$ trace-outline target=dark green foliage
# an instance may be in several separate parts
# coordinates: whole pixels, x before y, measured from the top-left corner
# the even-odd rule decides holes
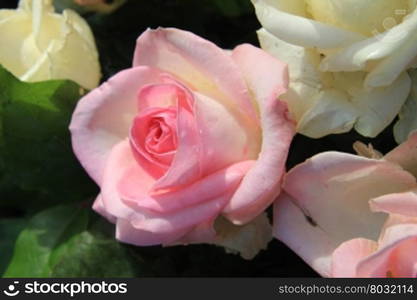
[[[0,207],[15,207],[23,211],[35,211],[52,204],[57,204],[65,202],[82,201],[96,194],[96,187],[88,178],[73,154],[68,126],[73,111],[82,91],[78,85],[69,81],[48,81],[37,83],[25,83],[18,80],[10,73],[0,66]]]
[[[109,224],[103,224],[104,220],[95,218],[92,214],[89,206],[79,205],[68,205],[51,208],[36,215],[29,221],[27,227],[20,233],[15,246],[13,258],[3,277],[132,277],[138,275],[135,271],[139,265],[132,262],[127,253],[127,249],[115,240],[112,234],[106,234],[102,227]]]

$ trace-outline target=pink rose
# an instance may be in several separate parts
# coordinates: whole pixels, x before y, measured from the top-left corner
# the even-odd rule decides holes
[[[379,158],[368,158],[336,152],[320,153],[289,172],[284,183],[284,192],[277,200],[274,209],[274,235],[289,246],[319,273],[327,277],[417,277],[417,132],[404,143],[383,157]],[[369,157],[378,157],[378,153],[371,151]]]
[[[121,241],[137,245],[168,244],[217,241],[219,234],[216,225],[222,216],[234,224],[244,225],[259,217],[279,193],[289,146],[294,134],[293,122],[287,119],[287,106],[276,98],[287,90],[288,79],[286,66],[261,50],[250,45],[240,45],[232,51],[224,51],[213,44],[188,32],[175,29],[146,30],[138,39],[132,68],[120,72],[80,100],[70,125],[74,150],[81,163],[101,189],[93,208],[116,224],[116,236]],[[258,220],[256,224],[266,223]]]

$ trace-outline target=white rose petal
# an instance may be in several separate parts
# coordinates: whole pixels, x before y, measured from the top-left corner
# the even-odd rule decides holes
[[[374,61],[378,62],[374,68],[369,68],[370,72],[366,80],[365,85],[369,87],[376,87],[390,85],[410,64],[416,56],[417,52],[417,11],[414,11],[405,21],[389,31],[376,35],[376,36],[362,41],[333,54],[327,56],[323,61],[321,65],[321,70],[334,72],[345,71],[352,71],[365,70],[369,62]]]
[[[371,36],[386,30],[383,26],[387,27],[392,24],[400,24],[404,15],[410,11],[409,0],[348,0],[305,0],[314,19],[321,22],[328,24],[367,36]],[[404,10],[404,14],[394,14],[397,11]]]
[[[305,47],[332,48],[346,46],[363,38],[360,34],[354,33],[319,22],[283,11],[278,9],[274,6],[270,5],[270,1],[252,0],[255,7],[257,16],[263,27],[271,33],[283,40],[289,43]]]
[[[288,103],[290,111],[298,123],[297,131],[310,137],[317,138],[330,134],[345,132],[353,128],[364,136],[375,137],[393,121],[406,100],[411,88],[410,79],[405,71],[417,65],[417,0],[343,0],[252,0],[259,20],[264,27],[257,32],[262,48],[279,59],[288,63],[290,72],[290,90],[281,98]],[[404,110],[414,108],[410,99],[407,106],[402,110],[402,116],[407,115],[395,127],[402,140],[408,131],[407,127],[414,127],[412,117]]]
[[[0,38],[7,47],[0,47],[0,63],[11,72],[22,80],[32,82],[53,79],[71,79],[85,88],[92,89],[98,85],[101,74],[97,51],[92,33],[87,23],[73,11],[65,10],[61,15],[54,12],[51,0],[20,0],[17,10],[0,10]]]
[[[365,89],[360,92],[357,96],[353,98],[355,105],[361,113],[355,125],[355,130],[364,136],[371,137],[375,137],[386,127],[392,122],[406,100],[410,90],[411,85],[411,81],[407,73],[405,71],[393,84],[387,87],[377,88],[368,91]]]
[[[400,144],[406,141],[408,137],[413,131],[417,130],[417,70],[410,71],[410,76],[412,80],[411,92],[405,104],[402,108],[399,114],[399,118],[398,122],[394,125],[394,136],[397,143]]]
[[[279,98],[287,101],[291,112],[297,120],[301,118],[305,111],[309,109],[314,104],[313,97],[322,89],[321,75],[317,68],[320,61],[320,57],[318,53],[314,51],[287,43],[277,38],[264,29],[262,29],[257,32],[261,47],[280,60],[288,64],[289,69],[290,85],[287,93]]]
[[[356,109],[349,100],[348,96],[346,94],[334,89],[325,90],[319,93],[314,100],[315,104],[308,110],[298,122],[297,131],[312,138],[319,138],[332,133],[344,133],[351,130],[358,116],[358,113]]]
[[[242,226],[234,225],[226,219],[221,217],[217,219],[214,225],[217,235],[217,237],[213,244],[226,248],[226,251],[232,253],[238,253],[245,259],[253,259],[261,250],[266,249],[268,244],[272,238],[272,227],[265,212],[261,214],[250,222]]]

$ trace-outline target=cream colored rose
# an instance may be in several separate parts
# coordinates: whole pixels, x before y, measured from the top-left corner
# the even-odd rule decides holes
[[[21,0],[17,9],[0,9],[0,40],[2,45],[0,49],[0,63],[11,72],[22,80],[31,82],[52,79],[71,79],[85,88],[92,89],[98,85],[101,74],[97,50],[92,33],[87,23],[77,14],[70,10],[64,10],[62,15],[55,13],[51,0]]]
[[[417,15],[416,0],[252,0],[258,17],[263,27],[258,33],[262,48],[289,64],[290,74],[290,90],[285,96],[291,111],[298,122],[298,132],[314,138],[318,138],[333,133],[344,133],[354,128],[364,136],[374,137],[393,121],[409,95],[411,82],[406,70],[415,66],[417,51]]]

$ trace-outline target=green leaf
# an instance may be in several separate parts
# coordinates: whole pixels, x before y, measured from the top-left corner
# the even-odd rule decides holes
[[[101,233],[93,229],[93,230],[83,232],[75,236],[55,250],[50,260],[51,270],[50,276],[55,277],[132,277],[136,276],[136,270],[141,265],[134,266],[133,261],[128,255],[127,249],[121,244],[115,241],[113,237],[107,237]]]
[[[91,214],[90,209],[80,205],[65,205],[49,209],[38,214],[29,221],[28,225],[21,233],[16,242],[13,257],[3,277],[132,277],[142,274],[145,270],[145,262],[137,254],[134,258],[130,253],[129,248],[116,241],[114,237],[113,226],[100,217],[98,221]]]
[[[34,216],[29,222],[28,226],[20,234],[16,242],[13,258],[3,277],[46,277],[51,273],[50,260],[52,253],[56,247],[65,242],[74,235],[81,232],[87,228],[88,220],[88,210],[80,206],[76,207],[72,206],[59,206],[42,212]]]
[[[96,187],[83,171],[73,153],[71,146],[70,134],[68,128],[72,113],[79,98],[84,91],[76,84],[70,81],[59,80],[30,83],[21,82],[10,73],[0,66],[0,158],[0,193],[1,205],[11,205],[23,209],[33,209],[37,210],[51,204],[83,200],[96,194]],[[17,196],[23,193],[18,189],[32,192],[30,198]]]
[[[11,219],[0,219],[0,237],[1,235],[0,244],[1,253],[0,260],[0,275],[4,272],[12,256],[13,252],[14,245],[18,235],[22,231],[26,224],[26,220],[22,218],[15,218]]]

